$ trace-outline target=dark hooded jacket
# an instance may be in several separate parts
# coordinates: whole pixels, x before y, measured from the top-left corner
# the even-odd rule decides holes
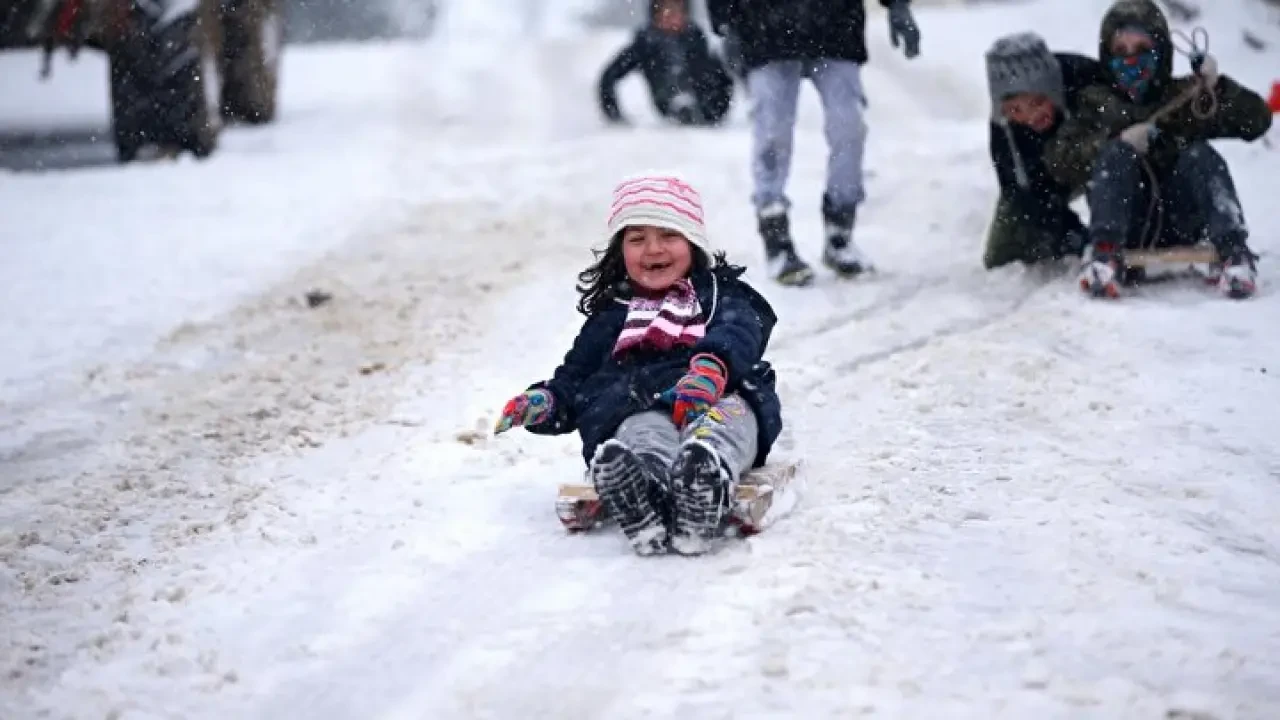
[[[696,270],[690,276],[707,320],[706,334],[695,346],[662,352],[631,353],[620,359],[611,354],[627,316],[628,299],[619,297],[588,317],[560,366],[555,370],[551,379],[530,386],[549,390],[554,397],[555,412],[548,420],[525,428],[534,434],[557,435],[578,430],[583,443],[583,459],[589,464],[598,445],[611,438],[620,424],[632,415],[654,409],[671,410],[660,396],[682,379],[694,354],[713,353],[729,370],[724,394],[737,393],[752,408],[758,423],[758,450],[754,466],[762,466],[782,429],[781,404],[775,389],[775,371],[763,357],[777,318],[767,300],[740,278],[742,270],[726,266]]]
[[[1129,126],[1145,121],[1194,86],[1196,76],[1172,77],[1174,49],[1169,26],[1163,11],[1150,0],[1119,0],[1105,15],[1100,28],[1099,55],[1106,81],[1082,89],[1078,102],[1079,110],[1046,146],[1045,158],[1049,172],[1056,181],[1066,186],[1081,187],[1090,179],[1094,163],[1104,145]],[[1218,110],[1204,120],[1195,116],[1192,103],[1187,103],[1155,123],[1160,132],[1150,145],[1147,158],[1154,172],[1163,176],[1171,172],[1181,150],[1196,142],[1227,138],[1251,141],[1267,133],[1273,117],[1263,97],[1221,74],[1214,89],[1218,104]],[[1109,78],[1110,42],[1118,29],[1131,25],[1143,28],[1153,36],[1159,64],[1151,85],[1141,99],[1134,101]]]
[[[1062,74],[1066,108],[1058,108],[1055,124],[1043,134],[1020,124],[996,122],[990,123],[990,152],[1002,195],[1020,222],[1060,232],[1077,231],[1083,233],[1084,229],[1079,218],[1069,205],[1074,195],[1083,190],[1082,186],[1069,186],[1058,182],[1049,174],[1044,161],[1045,146],[1061,129],[1067,118],[1079,111],[1078,99],[1082,90],[1100,80],[1101,67],[1097,61],[1082,55],[1066,53],[1055,53]]]
[[[672,116],[671,102],[682,89],[691,92],[700,106],[717,105],[713,116],[723,116],[733,91],[733,81],[721,59],[712,52],[706,34],[691,21],[683,31],[674,33],[649,25],[636,31],[631,43],[610,61],[601,74],[598,88],[600,109],[612,121],[622,120],[616,89],[619,81],[638,68],[645,78],[655,108],[663,116]],[[710,102],[714,97],[720,102]]]
[[[748,71],[772,61],[800,59],[831,59],[865,63],[868,58],[865,38],[866,0],[708,0],[707,8],[713,30],[720,35],[733,34],[739,42],[744,70]],[[905,0],[879,0],[886,7]]]

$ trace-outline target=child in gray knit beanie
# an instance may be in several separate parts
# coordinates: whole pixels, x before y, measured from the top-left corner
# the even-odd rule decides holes
[[[1045,149],[1076,105],[1080,90],[1097,80],[1102,69],[1097,60],[1080,54],[1051,52],[1043,38],[1029,31],[998,38],[984,55],[991,101],[990,142],[992,161],[1000,187],[1000,195],[984,253],[984,266],[991,268],[1018,261],[1030,263],[1077,253],[1084,241],[1085,228],[1069,204],[1084,188],[1060,186],[1048,173],[1044,160]]]
[[[1043,38],[1029,31],[1004,37],[996,41],[985,55],[988,84],[992,103],[992,120],[998,122],[1019,121],[1018,114],[1030,115],[1030,109],[1036,104],[1044,105],[1045,98],[1051,105],[1048,110],[1066,108],[1062,70],[1056,57],[1049,49]]]

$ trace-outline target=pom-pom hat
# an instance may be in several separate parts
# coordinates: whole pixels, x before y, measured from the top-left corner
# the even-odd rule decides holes
[[[608,241],[628,226],[647,225],[669,229],[682,233],[693,246],[710,256],[711,248],[707,239],[701,194],[677,173],[660,173],[656,172],[631,176],[624,179],[615,187],[607,221]]]

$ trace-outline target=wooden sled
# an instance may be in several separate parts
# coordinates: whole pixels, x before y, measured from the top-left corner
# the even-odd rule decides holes
[[[1145,285],[1185,278],[1197,278],[1208,284],[1216,283],[1223,262],[1213,245],[1202,245],[1151,249],[1133,249],[1124,251],[1122,257],[1125,266],[1122,275],[1124,285]]]
[[[1124,264],[1129,268],[1146,268],[1161,265],[1211,265],[1221,262],[1216,249],[1207,245],[1146,250],[1126,250],[1123,254]]]
[[[734,507],[730,510],[729,523],[742,535],[752,535],[762,531],[767,512],[772,508],[779,493],[793,481],[798,471],[798,463],[787,463],[754,469],[744,475],[736,489]],[[591,484],[563,484],[559,486],[556,504],[557,516],[564,527],[571,532],[581,532],[590,530],[609,521],[599,498]]]

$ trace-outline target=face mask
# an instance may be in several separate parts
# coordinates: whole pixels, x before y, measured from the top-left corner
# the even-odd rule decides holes
[[[1133,55],[1112,57],[1109,62],[1109,68],[1118,86],[1132,97],[1136,98],[1144,94],[1154,79],[1157,70],[1159,57],[1156,49],[1149,49]]]

